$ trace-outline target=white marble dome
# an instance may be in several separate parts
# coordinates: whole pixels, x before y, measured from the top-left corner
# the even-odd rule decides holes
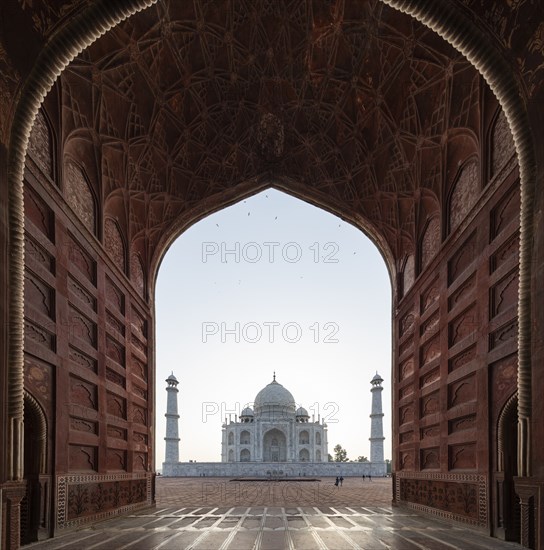
[[[261,416],[275,416],[279,415],[284,416],[290,415],[294,416],[296,407],[294,398],[290,392],[280,384],[275,379],[260,391],[255,398],[254,403],[255,414]]]

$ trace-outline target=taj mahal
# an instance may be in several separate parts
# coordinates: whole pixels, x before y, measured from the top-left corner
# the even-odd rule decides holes
[[[172,373],[167,379],[166,448],[163,475],[168,476],[268,476],[272,474],[284,476],[360,476],[364,475],[381,476],[387,474],[384,458],[383,416],[381,397],[383,379],[376,373],[371,382],[372,401],[371,412],[370,462],[329,462],[327,423],[319,417],[311,419],[307,409],[297,405],[292,393],[276,380],[275,372],[271,382],[258,392],[251,406],[247,405],[235,419],[225,419],[222,427],[221,450],[221,462],[179,462],[178,409],[177,405],[178,381]]]

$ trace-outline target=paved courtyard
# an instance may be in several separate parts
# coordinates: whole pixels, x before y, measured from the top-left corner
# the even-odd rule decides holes
[[[45,550],[61,549],[142,550],[176,550],[180,549],[211,550],[324,550],[363,549],[368,550],[463,549],[520,549],[519,545],[501,542],[460,526],[433,520],[406,509],[391,507],[391,479],[375,479],[371,482],[347,478],[342,487],[335,488],[332,478],[309,482],[249,482],[207,478],[157,478],[157,507],[97,524],[33,546]]]

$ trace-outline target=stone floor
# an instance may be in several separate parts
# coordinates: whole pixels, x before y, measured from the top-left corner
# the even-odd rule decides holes
[[[433,520],[406,509],[391,507],[391,480],[382,478],[364,482],[359,479],[345,479],[343,487],[336,488],[330,478],[317,482],[268,482],[264,483],[230,482],[224,479],[176,479],[158,478],[157,483],[157,507],[94,525],[35,545],[41,550],[65,549],[140,550],[162,549],[229,550],[299,550],[386,549],[400,550],[425,549],[520,549],[519,545],[498,541],[461,526]]]

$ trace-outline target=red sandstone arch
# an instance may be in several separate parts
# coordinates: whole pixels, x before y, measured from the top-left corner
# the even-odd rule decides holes
[[[111,5],[94,5],[83,12],[53,38],[42,53],[24,86],[14,119],[10,141],[8,182],[9,186],[10,262],[9,273],[10,291],[9,366],[8,378],[9,392],[7,407],[10,429],[9,440],[14,452],[8,471],[9,479],[17,480],[21,478],[21,440],[23,393],[22,366],[23,334],[23,234],[22,175],[28,138],[34,117],[45,95],[56,78],[73,57],[107,30],[136,11],[152,4],[153,0],[125,1]],[[530,475],[528,450],[528,424],[531,414],[530,376],[531,372],[531,313],[530,284],[532,267],[530,246],[533,222],[533,202],[535,183],[535,163],[532,139],[526,111],[520,98],[525,94],[500,51],[491,44],[480,42],[481,34],[473,23],[451,4],[437,4],[429,0],[424,2],[405,0],[384,0],[386,4],[408,13],[437,32],[465,55],[484,76],[498,97],[507,116],[515,141],[520,165],[522,198],[521,211],[521,244],[519,306],[519,407],[521,447],[519,475]],[[226,199],[225,206],[236,199],[232,197]],[[163,251],[169,244],[165,241]]]

